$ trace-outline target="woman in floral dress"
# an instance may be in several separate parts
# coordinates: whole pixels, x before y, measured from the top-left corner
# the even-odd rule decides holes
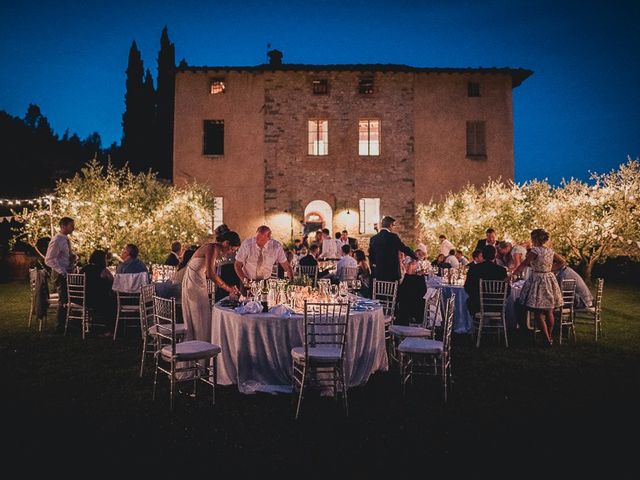
[[[566,264],[566,260],[545,245],[549,240],[549,233],[542,229],[536,229],[531,232],[532,247],[521,264],[512,272],[515,276],[527,267],[531,267],[531,274],[523,286],[520,296],[520,303],[534,312],[534,320],[546,337],[548,347],[553,344],[552,335],[554,323],[554,309],[562,307],[563,303],[562,293],[554,273],[552,271],[552,266],[556,263],[562,266]]]

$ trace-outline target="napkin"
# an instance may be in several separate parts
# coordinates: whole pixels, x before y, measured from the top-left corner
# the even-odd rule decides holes
[[[269,309],[269,313],[273,314],[278,316],[287,317],[291,316],[294,312],[291,308],[285,305],[279,304],[281,305],[276,305],[272,307]]]
[[[240,306],[235,309],[235,312],[241,314],[253,314],[262,312],[263,308],[262,303],[255,301],[250,301],[245,304]]]

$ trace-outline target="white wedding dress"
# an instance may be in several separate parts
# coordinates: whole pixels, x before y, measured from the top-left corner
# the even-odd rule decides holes
[[[207,289],[205,257],[192,257],[185,268],[186,270],[182,283],[182,309],[184,322],[187,326],[187,340],[197,340],[211,342],[212,313]]]

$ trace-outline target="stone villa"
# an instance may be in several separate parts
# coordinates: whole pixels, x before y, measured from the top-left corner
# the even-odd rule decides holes
[[[534,72],[524,69],[500,68],[423,68],[400,65],[303,65],[283,63],[280,51],[271,50],[268,63],[252,67],[179,67],[176,73],[173,174],[177,186],[193,181],[209,185],[217,200],[213,223],[226,223],[244,238],[252,235],[259,224],[271,225],[275,238],[285,241],[322,226],[334,231],[346,229],[350,235],[364,240],[373,233],[382,214],[397,218],[400,234],[407,243],[415,240],[415,205],[457,190],[468,182],[482,184],[489,178],[514,178],[512,91]]]

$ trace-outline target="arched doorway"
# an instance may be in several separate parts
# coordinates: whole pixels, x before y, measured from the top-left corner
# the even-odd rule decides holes
[[[327,202],[320,200],[314,200],[307,205],[304,212],[304,233],[307,234],[322,228],[327,228],[332,229],[333,213],[331,206]]]

